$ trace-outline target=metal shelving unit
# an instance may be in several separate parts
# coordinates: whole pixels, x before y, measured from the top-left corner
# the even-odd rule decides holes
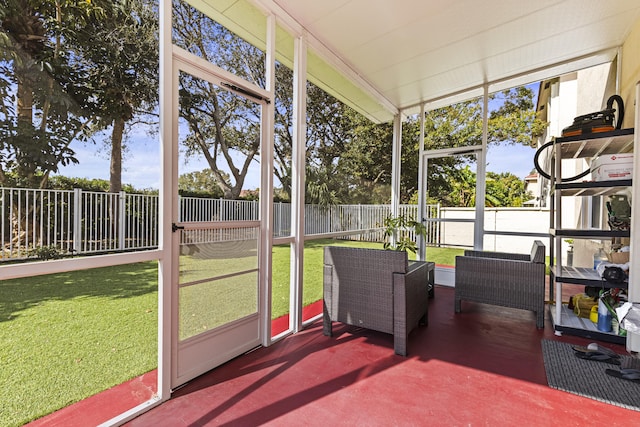
[[[628,179],[622,180],[556,183],[554,177],[561,177],[561,160],[566,159],[591,158],[603,155],[633,152],[634,138],[634,129],[622,129],[604,133],[557,138],[554,145],[554,171],[551,175],[552,194],[550,226],[551,246],[550,250],[551,264],[550,268],[551,290],[555,290],[555,298],[551,313],[555,331],[558,335],[564,332],[593,339],[623,344],[627,338],[611,333],[599,331],[591,321],[577,316],[562,303],[562,283],[568,283],[588,286],[617,287],[626,287],[626,285],[611,286],[602,280],[596,271],[588,268],[562,266],[562,256],[557,256],[557,264],[554,265],[554,253],[561,254],[561,243],[563,238],[607,240],[616,237],[630,237],[630,230],[618,231],[602,229],[568,229],[562,227],[561,197],[605,196],[614,194],[623,189],[632,186],[632,180]]]

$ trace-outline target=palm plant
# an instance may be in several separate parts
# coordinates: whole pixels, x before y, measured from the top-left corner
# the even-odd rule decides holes
[[[390,215],[386,217],[383,223],[384,227],[384,233],[385,241],[382,247],[387,250],[409,251],[415,254],[417,251],[417,244],[411,235],[426,237],[427,228],[424,224],[405,214],[395,217]]]

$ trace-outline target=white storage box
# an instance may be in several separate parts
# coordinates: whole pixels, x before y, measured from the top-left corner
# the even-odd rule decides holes
[[[601,156],[593,160],[591,166],[591,172],[592,180],[597,181],[631,179],[633,172],[633,153],[621,153]]]

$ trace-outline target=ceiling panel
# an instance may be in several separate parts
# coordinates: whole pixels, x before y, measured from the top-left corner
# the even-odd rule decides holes
[[[263,14],[272,13],[278,16],[279,22],[296,36],[304,34],[317,60],[310,61],[309,78],[352,106],[361,102],[356,108],[374,120],[389,120],[396,110],[410,109],[421,103],[429,102],[467,91],[477,92],[478,85],[489,83],[492,88],[501,87],[505,81],[524,81],[528,72],[531,79],[555,76],[554,72],[597,64],[612,58],[611,52],[622,43],[633,25],[640,17],[640,0],[545,0],[527,1],[505,0],[255,0],[200,0],[212,5],[237,27],[238,32],[246,31],[252,40],[259,40],[265,24],[256,24],[255,10],[243,7],[240,3],[252,2]],[[577,61],[572,65],[563,63]]]
[[[349,0],[323,1],[323,7],[312,6],[314,0],[276,0],[301,26],[346,63],[390,101],[400,109],[489,82],[505,79],[531,70],[540,75],[539,69],[618,46],[640,15],[640,2],[636,0],[555,0],[526,2],[503,0],[457,0],[427,1]]]

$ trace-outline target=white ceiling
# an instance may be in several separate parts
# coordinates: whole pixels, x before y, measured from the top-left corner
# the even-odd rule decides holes
[[[611,60],[634,24],[640,17],[640,0],[325,0],[248,0],[263,12],[277,14],[279,26],[297,35],[305,34],[312,52],[339,73],[332,73],[310,60],[309,79],[347,102],[375,120],[389,120],[395,111],[414,112],[421,103],[428,102],[427,109],[481,94],[483,85],[489,82],[491,91],[539,80]],[[243,0],[203,0],[234,21],[235,25],[258,38],[263,38],[255,31],[262,26],[250,28],[234,10]],[[344,78],[356,88],[369,93],[376,102],[368,103],[358,99],[357,91],[345,87]]]

